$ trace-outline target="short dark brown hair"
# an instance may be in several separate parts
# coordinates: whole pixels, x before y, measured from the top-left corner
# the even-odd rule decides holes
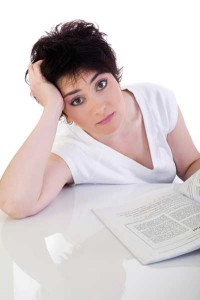
[[[41,71],[47,80],[56,85],[58,80],[64,75],[68,75],[73,78],[76,79],[77,74],[82,70],[90,71],[107,72],[111,73],[119,83],[120,82],[122,75],[121,76],[122,69],[117,67],[115,52],[105,39],[107,35],[99,30],[98,26],[92,23],[87,22],[83,20],[75,20],[73,21],[59,24],[44,35],[34,44],[31,53],[31,64],[39,60],[43,60],[41,67]],[[25,76],[27,82],[27,70]]]

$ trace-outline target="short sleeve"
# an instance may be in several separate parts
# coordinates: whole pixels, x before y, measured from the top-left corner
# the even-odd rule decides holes
[[[59,124],[55,139],[52,147],[52,151],[64,159],[71,171],[75,184],[93,183],[104,184],[119,184],[163,182],[172,182],[176,172],[176,170],[171,150],[166,140],[167,134],[171,132],[176,126],[178,113],[178,108],[174,93],[169,89],[153,84],[142,83],[126,87],[134,93],[142,112],[147,131],[151,153],[154,161],[154,169],[149,169],[119,152],[94,139],[83,130],[76,124],[69,125],[64,122]]]
[[[74,170],[73,155],[73,150],[71,144],[72,144],[70,136],[71,136],[70,131],[69,125],[66,124],[66,121],[65,123],[63,118],[61,121],[59,121],[56,134],[52,147],[51,152],[56,154],[62,158],[66,163],[68,167],[69,167],[72,174],[72,176],[75,182],[76,175]]]
[[[72,174],[73,179],[75,184],[79,184],[91,182],[93,181],[93,175],[95,171],[95,167],[98,160],[99,153],[98,148],[92,147],[90,146],[90,142],[84,137],[84,132],[76,126],[76,124],[69,125],[65,122],[61,120],[58,125],[57,131],[51,151],[59,156],[65,161],[69,168]],[[79,130],[81,133],[80,135]]]
[[[163,130],[168,134],[173,131],[176,125],[178,116],[178,107],[175,95],[173,91],[172,90],[159,85],[148,83],[141,85],[143,91],[147,106],[151,107],[151,111],[154,116],[155,116],[156,122],[162,126]]]
[[[176,99],[174,92],[169,89],[163,88],[163,92],[165,95],[163,100],[164,102],[165,107],[168,120],[168,133],[172,132],[174,129],[177,123],[178,115],[178,107]]]

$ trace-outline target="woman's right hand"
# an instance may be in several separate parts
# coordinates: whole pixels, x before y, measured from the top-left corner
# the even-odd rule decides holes
[[[42,60],[41,60],[29,65],[28,69],[30,88],[31,96],[33,96],[44,108],[51,107],[57,108],[60,109],[60,115],[62,112],[64,107],[64,103],[63,98],[60,92],[56,87],[56,86],[46,80],[46,78],[42,75],[40,67],[42,63]]]

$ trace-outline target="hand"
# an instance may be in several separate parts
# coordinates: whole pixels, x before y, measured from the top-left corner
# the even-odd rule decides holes
[[[64,103],[63,98],[60,92],[56,87],[56,86],[46,80],[46,78],[42,75],[40,67],[42,63],[42,59],[33,64],[29,65],[28,71],[31,95],[44,107],[59,107],[60,111],[60,115],[61,114],[64,107]]]

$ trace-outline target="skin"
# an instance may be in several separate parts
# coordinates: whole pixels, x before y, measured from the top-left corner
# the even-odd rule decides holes
[[[66,76],[60,79],[57,84],[63,97],[64,103],[64,112],[67,117],[68,121],[73,121],[89,134],[100,142],[107,143],[111,140],[115,140],[123,136],[126,131],[128,126],[133,122],[136,112],[133,105],[131,105],[122,91],[119,84],[111,73],[102,73],[98,75],[98,72],[90,71],[82,74],[75,83],[71,81],[69,77]],[[106,123],[101,123],[101,121],[111,114],[113,114],[112,119]]]
[[[119,84],[111,73],[102,73],[98,75],[99,72],[91,71],[89,72],[83,72],[75,82],[71,80],[68,76],[61,78],[57,83],[64,100],[64,113],[67,117],[68,121],[73,121],[94,138],[121,153],[152,169],[153,167],[148,143],[141,114],[134,96],[121,89]],[[105,123],[99,122],[114,112],[114,114],[111,120]],[[135,145],[135,141],[137,141],[137,148]]]
[[[110,73],[102,73],[91,82],[96,72],[83,72],[76,82],[72,82],[72,80],[66,76],[57,81],[59,89],[47,81],[41,73],[40,68],[42,61],[39,61],[29,66],[29,75],[30,89],[31,93],[43,107],[43,112],[37,124],[13,158],[6,169],[0,181],[0,208],[10,216],[18,219],[36,214],[43,209],[54,200],[64,185],[73,183],[71,171],[64,160],[55,154],[51,153],[52,146],[55,138],[58,122],[63,111],[68,117],[68,121],[72,120],[78,124],[82,129],[99,141],[107,145],[129,157],[138,161],[148,167],[152,169],[151,158],[141,113],[133,96],[126,91],[122,91],[119,84]],[[200,154],[196,148],[188,131],[182,115],[179,108],[177,124],[175,128],[167,137],[167,141],[171,149],[177,169],[177,174],[182,180],[186,180],[195,172],[200,169]],[[97,124],[103,119],[111,113],[115,113],[109,122]],[[67,93],[71,93],[75,89],[80,89],[78,93],[66,96]],[[137,146],[136,148],[133,141],[137,141]]]
[[[73,121],[94,138],[120,152],[132,159],[153,170],[153,165],[147,139],[141,112],[134,98],[134,95],[130,96],[126,91],[122,91],[120,85],[110,73],[99,74],[91,84],[91,80],[95,76],[96,72],[92,71],[83,73],[74,84],[69,77],[65,76],[58,81],[58,85],[64,100],[64,111],[70,121]],[[182,180],[186,180],[196,171],[200,168],[200,155],[193,142],[185,124],[180,108],[178,108],[178,120],[175,129],[167,136],[167,140],[172,152],[177,168],[177,174]],[[115,112],[114,116],[110,122],[102,125],[97,123],[112,112]],[[65,97],[65,95],[74,91],[76,92]],[[134,141],[137,141],[137,147],[135,147]],[[76,93],[77,89],[81,91]]]

